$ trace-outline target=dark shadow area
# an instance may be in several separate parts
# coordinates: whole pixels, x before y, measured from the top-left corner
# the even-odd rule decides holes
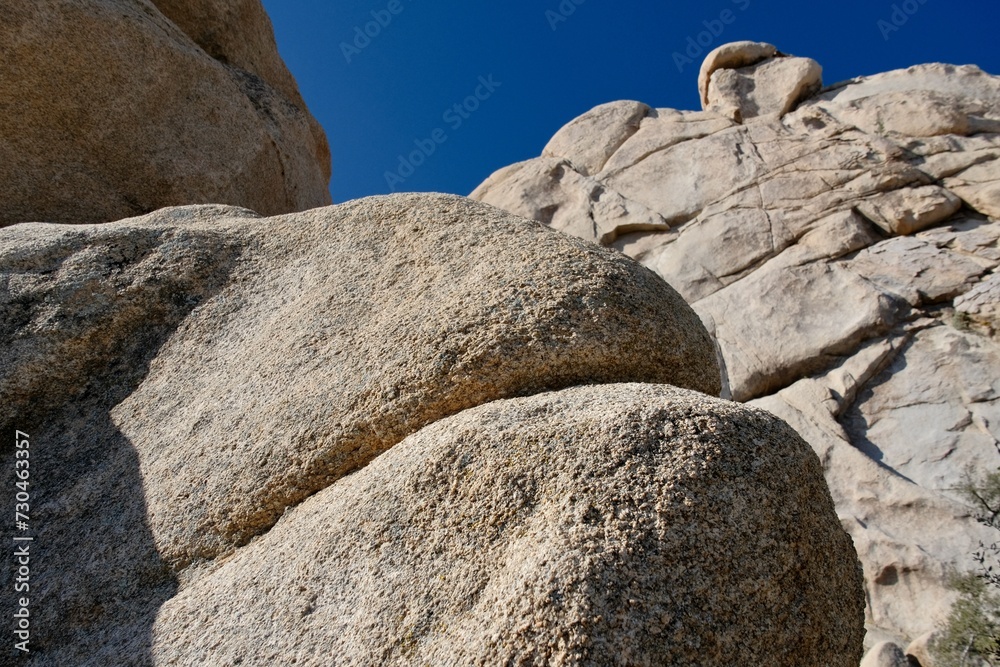
[[[177,592],[178,581],[158,553],[149,522],[138,453],[112,421],[111,411],[139,387],[162,346],[196,306],[217,293],[225,284],[240,252],[215,235],[204,238],[185,237],[195,249],[182,271],[171,273],[168,265],[161,276],[136,273],[131,286],[142,295],[123,297],[114,312],[86,321],[86,308],[76,310],[68,349],[101,350],[101,359],[92,359],[72,373],[87,372],[78,384],[63,393],[58,385],[66,368],[52,368],[50,377],[38,380],[60,396],[56,406],[48,400],[13,415],[13,423],[4,423],[0,451],[0,506],[3,562],[0,566],[0,611],[3,642],[1,665],[70,666],[152,665],[152,630],[159,607]],[[20,576],[13,551],[14,536],[31,536],[28,588],[22,595],[30,601],[30,654],[14,649],[14,618],[22,594],[14,592]],[[29,529],[21,532],[15,524],[15,428],[30,435]],[[126,261],[132,266],[149,257],[145,252]],[[90,338],[98,334],[104,338],[95,349]],[[37,360],[30,360],[29,368],[38,373]],[[12,367],[14,372],[25,369],[23,364]],[[32,308],[43,308],[41,299]]]
[[[14,665],[151,665],[152,626],[159,606],[177,592],[177,582],[158,554],[147,520],[138,456],[127,439],[113,426],[108,410],[81,404],[69,406],[63,415],[50,415],[51,426],[30,430],[32,459],[30,530],[21,534],[35,537],[30,546],[30,653],[27,657],[4,642],[4,652]],[[1,612],[8,638],[13,631],[15,564],[8,558],[3,571]],[[5,459],[3,488],[13,488],[10,459]],[[4,494],[4,516],[14,516],[9,494]],[[11,531],[6,530],[5,545],[13,544]]]
[[[885,470],[898,477],[912,483],[916,483],[884,461],[884,452],[873,442],[867,437],[869,425],[860,408],[865,403],[873,397],[875,388],[889,381],[893,376],[906,368],[906,353],[913,342],[908,342],[885,368],[871,379],[857,395],[854,401],[848,409],[843,412],[839,419],[847,434],[852,445]]]

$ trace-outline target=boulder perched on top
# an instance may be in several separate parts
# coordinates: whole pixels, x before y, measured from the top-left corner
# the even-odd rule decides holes
[[[50,664],[114,664],[114,656],[148,653],[158,606],[268,530],[292,508],[364,465],[425,425],[490,401],[578,385],[620,382],[665,383],[716,395],[721,387],[714,347],[697,316],[661,278],[627,258],[474,201],[448,195],[394,195],[271,218],[233,207],[204,206],[167,209],[135,219],[99,225],[17,224],[0,231],[0,428],[31,434],[32,469],[48,471],[34,478],[38,555],[47,575],[33,586],[33,645]],[[12,488],[14,465],[9,465],[0,480]],[[275,576],[270,584],[285,588],[288,578]]]
[[[699,70],[698,89],[703,109],[710,104],[709,89],[713,73],[721,69],[738,69],[755,65],[778,55],[778,50],[774,45],[762,42],[755,42],[747,40],[723,44],[707,54]]]
[[[543,156],[500,170],[473,192],[473,197],[627,253],[660,274],[692,304],[718,342],[728,396],[767,408],[795,427],[821,456],[837,509],[853,537],[865,570],[870,635],[902,646],[943,624],[955,594],[949,587],[949,571],[973,568],[970,556],[980,542],[995,543],[997,535],[977,522],[955,491],[968,469],[991,470],[1000,466],[1000,155],[1000,79],[973,66],[931,64],[849,80],[801,100],[786,114],[761,115],[743,125],[710,104],[713,82],[725,71],[754,77],[754,93],[736,86],[740,109],[756,104],[758,68],[786,62],[770,44],[740,43],[721,47],[704,61],[701,83],[705,111],[650,109],[642,119],[615,119],[617,149],[610,153],[602,137],[589,149],[583,134],[567,129],[555,135],[578,139],[550,143]],[[590,127],[613,115],[604,104],[566,127]],[[614,108],[638,111],[638,102],[623,102]]]
[[[781,53],[772,44],[744,41],[722,45],[708,54],[701,67],[698,84],[703,108],[714,110],[738,122],[766,114],[785,115],[800,102],[818,92],[822,85],[822,69],[816,61],[808,58],[791,57]]]
[[[849,536],[840,527],[815,454],[789,427],[766,412],[661,385],[610,385],[577,388],[491,403],[434,423],[404,440],[362,470],[313,496],[287,514],[264,536],[164,604],[154,629],[153,656],[157,664],[219,664],[274,665],[293,655],[303,665],[347,664],[358,665],[530,664],[541,665],[733,665],[858,667],[864,630],[861,577]]]
[[[72,223],[112,221],[171,205],[216,203],[244,206],[269,216],[329,204],[330,156],[325,134],[308,112],[294,81],[278,55],[270,23],[258,0],[166,0],[135,2],[120,0],[0,0],[0,61],[0,179],[5,184],[0,199],[0,225],[29,221]]]

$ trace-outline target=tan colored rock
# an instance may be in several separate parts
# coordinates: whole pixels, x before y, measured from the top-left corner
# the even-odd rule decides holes
[[[811,444],[821,460],[842,523],[850,533],[864,567],[869,636],[895,637],[897,641],[942,627],[956,594],[948,583],[949,572],[973,567],[970,555],[980,541],[996,539],[991,530],[978,523],[968,508],[940,485],[924,486],[892,468],[893,460],[874,454],[875,445],[867,440],[864,422],[852,417],[858,403],[873,405],[870,397],[871,387],[885,382],[885,377],[907,366],[914,334],[902,333],[871,342],[828,373],[799,381],[774,395],[751,401],[785,420]],[[956,436],[947,429],[953,424],[922,422],[925,431],[913,441],[912,457],[927,456],[935,440]],[[950,377],[960,377],[965,373],[988,375],[992,368],[975,368],[983,359],[966,354],[958,358]],[[951,459],[937,462],[940,471],[950,464],[957,473],[968,455],[958,448]],[[895,451],[902,451],[919,426],[915,426],[895,440]],[[996,451],[980,461],[984,467],[997,466]],[[968,424],[962,438],[974,436],[975,425]],[[933,408],[934,399],[927,391],[924,406]],[[935,383],[934,377],[924,377],[924,383]]]
[[[900,646],[891,642],[882,642],[871,649],[865,656],[861,663],[861,667],[910,667],[907,657]]]
[[[970,207],[995,220],[1000,220],[1000,160],[994,159],[971,166],[952,177],[945,180],[945,184],[967,203]]]
[[[151,0],[157,9],[185,33],[211,57],[221,62],[255,74],[298,106],[304,109],[304,102],[293,77],[278,54],[271,21],[259,0]]]
[[[215,206],[168,209],[143,217],[94,227],[23,223],[0,230],[0,428],[25,430],[37,444],[31,463],[50,473],[36,477],[39,555],[48,569],[32,595],[38,640],[57,664],[116,664],[117,656],[149,653],[151,625],[161,602],[211,570],[222,557],[269,529],[286,511],[372,459],[426,424],[491,400],[574,385],[626,381],[672,383],[717,394],[720,380],[713,346],[696,316],[660,278],[630,260],[479,203],[447,195],[395,195],[267,219],[244,210]],[[2,484],[12,486],[14,466],[4,466]]]
[[[703,216],[682,228],[676,239],[648,253],[643,262],[659,274],[687,300],[693,303],[719,290],[748,268],[773,254],[775,245],[771,223],[765,211],[747,208],[732,210],[713,216]]]
[[[969,291],[955,299],[954,304],[957,313],[966,320],[985,322],[993,332],[1000,331],[1000,273],[995,272],[973,287]]]
[[[896,237],[865,248],[844,265],[885,291],[903,297],[913,306],[951,301],[969,291],[986,272],[998,264],[975,256],[938,247],[929,239],[917,237]]]
[[[923,231],[918,236],[936,244],[962,253],[978,261],[986,262],[990,266],[1000,265],[1000,225],[993,224],[990,220],[974,215],[958,215],[946,225]]]
[[[718,69],[712,74],[708,84],[707,109],[717,110],[721,114],[738,122],[769,114],[784,115],[793,110],[799,103],[817,93],[822,87],[822,69],[816,61],[808,58],[774,57],[756,64],[736,69],[732,68]]]
[[[6,20],[0,25],[0,108],[0,178],[6,183],[0,202],[0,225],[29,221],[76,223],[115,220],[175,204],[223,203],[248,207],[267,215],[329,204],[329,153],[323,133],[308,112],[274,49],[270,26],[257,0],[222,6],[198,1],[165,3],[186,29],[199,30],[192,38],[150,4],[108,0],[42,0],[33,4],[3,0],[0,9]],[[241,17],[238,27],[229,25],[232,11]]]
[[[963,137],[952,135],[922,139],[913,139],[906,142],[905,146],[915,157],[910,161],[921,170],[937,180],[942,180],[955,175],[977,164],[1000,159],[1000,134],[977,134],[969,137]]]
[[[479,186],[470,197],[524,217],[543,221],[547,225],[564,233],[603,245],[611,245],[620,235],[642,231],[667,231],[671,227],[662,216],[606,187],[599,182],[578,172],[569,160],[543,157],[513,165]]]
[[[904,235],[910,234],[947,220],[961,208],[962,201],[949,191],[938,186],[929,185],[924,187],[888,192],[859,203],[858,210],[867,218],[889,233]]]
[[[625,141],[613,154],[603,167],[602,178],[636,164],[654,153],[662,151],[682,142],[700,139],[734,126],[734,122],[712,111],[700,112],[685,112],[668,109],[656,109],[649,111],[636,132]]]
[[[577,171],[584,175],[592,175],[600,172],[609,157],[616,152],[621,145],[639,129],[640,123],[651,109],[640,102],[620,101],[597,106],[560,129],[543,149],[542,156],[569,160]]]
[[[313,148],[316,162],[327,175],[327,181],[331,170],[331,157],[326,135],[316,119],[312,117],[293,77],[279,54],[271,22],[260,0],[153,0],[156,7],[182,30],[212,58],[258,76],[307,115],[314,141]]]
[[[653,269],[690,301],[716,336],[726,395],[757,402],[790,422],[820,454],[840,516],[858,548],[866,579],[868,647],[884,639],[900,644],[942,626],[955,595],[948,585],[949,572],[975,567],[969,556],[980,542],[996,541],[949,490],[968,462],[986,469],[998,467],[993,441],[999,438],[991,377],[999,377],[997,333],[1000,329],[1000,198],[1000,79],[975,67],[932,64],[847,81],[806,100],[784,116],[763,116],[739,126],[715,112],[651,111],[593,179],[608,189],[661,215],[670,231],[620,233],[612,245]],[[776,51],[727,46],[709,59],[700,92],[708,94],[709,81],[784,60]],[[525,207],[549,195],[554,182],[541,180],[525,186],[519,195]]]
[[[658,213],[672,226],[691,221],[710,204],[737,190],[750,186],[758,177],[763,168],[759,158],[742,150],[747,138],[742,128],[734,127],[713,134],[697,141],[683,141],[664,150],[653,152],[630,168],[611,173],[599,179],[608,187]]]
[[[767,43],[747,41],[740,41],[725,44],[718,47],[709,53],[704,60],[699,71],[698,86],[703,109],[707,108],[709,104],[709,87],[712,76],[718,69],[737,69],[754,65],[775,56],[778,52],[775,46]]]
[[[825,247],[812,253],[811,260],[835,258],[881,240],[873,226],[849,210],[868,197],[915,182],[922,185],[927,176],[909,166],[892,166],[901,151],[847,137],[815,138],[775,128],[771,123],[761,123],[682,144],[654,155],[634,169],[624,170],[604,182],[651,206],[672,223],[675,233],[652,237],[632,255],[658,272],[689,300],[697,300],[734,281],[794,243],[819,244]],[[876,166],[865,170],[856,160],[860,149],[871,155]],[[730,162],[725,173],[717,173],[710,165]],[[719,154],[720,161],[700,163],[697,158]],[[656,173],[668,178],[667,184],[657,186]],[[673,150],[683,150],[676,158]]]
[[[849,271],[836,265],[813,263],[785,268],[776,262],[695,303],[694,307],[718,342],[726,364],[733,400],[743,401],[772,392],[798,378],[829,365],[834,357],[849,351],[863,341],[888,329],[898,316],[899,303]]]
[[[961,197],[971,207],[978,211],[995,219],[1000,219],[1000,181],[985,183],[949,183],[949,187],[953,187],[955,193]]]
[[[951,99],[937,92],[928,90],[891,92],[847,101],[834,112],[842,122],[854,125],[870,134],[884,135],[895,133],[912,137],[928,137],[947,134],[966,135],[970,130],[969,116],[953,105]]]
[[[814,137],[798,114],[741,127],[712,113],[683,113],[658,110],[644,120],[641,128],[618,150],[595,180],[603,187],[602,198],[615,191],[630,202],[659,214],[671,234],[633,235],[620,245],[630,254],[658,272],[690,301],[700,299],[736,280],[812,232],[810,243],[821,243],[818,230],[833,224],[831,216],[844,215],[865,199],[883,192],[931,181],[926,174],[905,162],[906,154],[899,146],[861,134],[820,114],[805,121],[830,122]],[[565,230],[576,224],[590,229],[590,212],[560,203],[584,200],[558,171],[558,179],[537,168],[525,179],[523,166],[514,166],[493,174],[472,196]],[[878,240],[869,223],[853,221],[825,241],[835,258]],[[635,215],[632,228],[615,219],[616,238],[649,224],[647,214]],[[571,213],[562,220],[549,219],[553,211]]]
[[[959,130],[981,131],[990,129],[995,121],[1000,120],[1000,80],[973,65],[958,66],[938,63],[931,63],[849,80],[828,89],[803,105],[819,107],[847,123],[864,117],[875,120],[877,132],[880,111],[883,131],[905,134],[918,130],[917,137]],[[907,109],[924,113],[926,117],[907,117]],[[866,110],[859,118],[858,110]]]
[[[515,164],[497,171],[471,193],[470,197],[545,223],[574,235],[608,244],[620,235],[637,231],[665,231],[674,224],[689,220],[713,197],[721,196],[736,184],[721,182],[713,185],[711,176],[703,174],[698,165],[709,163],[694,159],[693,151],[698,150],[691,139],[711,135],[718,140],[710,147],[701,146],[700,150],[735,163],[733,178],[739,184],[741,174],[753,165],[739,169],[739,159],[733,159],[737,138],[720,131],[734,124],[714,114],[692,114],[686,117],[672,117],[657,111],[644,119],[638,132],[625,142],[595,179],[582,178],[574,163],[564,164],[565,160],[546,157]],[[684,180],[671,190],[642,187],[647,180],[641,174],[667,171]],[[651,144],[665,140],[675,149],[670,151],[647,149]],[[710,192],[703,193],[689,184],[708,183]],[[612,170],[619,170],[623,188]],[[625,166],[634,166],[634,171],[620,171]],[[630,188],[628,183],[641,186]],[[601,200],[607,203],[595,206]]]
[[[581,388],[491,403],[424,427],[355,474],[333,484],[288,513],[270,532],[163,605],[154,630],[153,656],[157,664],[230,663],[267,666],[294,654],[299,665],[328,665],[329,655],[356,665],[451,664],[663,664],[731,665],[735,656],[749,664],[796,667],[803,664],[854,667],[861,659],[863,597],[854,552],[834,513],[815,455],[790,429],[767,413],[665,386],[613,385]]]
[[[871,224],[854,210],[837,211],[813,224],[813,228],[802,236],[798,241],[800,248],[806,249],[803,258],[806,262],[822,259],[837,259],[877,243],[882,240],[875,232]]]
[[[1000,350],[987,339],[947,326],[938,326],[916,333],[901,355],[870,382],[866,391],[843,417],[842,422],[857,447],[885,467],[925,489],[962,500],[955,490],[963,480],[967,469],[988,470],[1000,466],[997,444],[1000,440]]]

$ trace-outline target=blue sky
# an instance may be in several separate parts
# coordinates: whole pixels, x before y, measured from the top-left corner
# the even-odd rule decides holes
[[[1000,74],[1000,3],[996,0],[907,0],[892,2],[849,0],[806,3],[771,0],[728,0],[660,2],[630,0],[514,0],[478,3],[462,0],[262,0],[274,23],[279,48],[312,111],[329,135],[333,159],[331,193],[335,202],[393,191],[434,191],[467,194],[497,168],[539,155],[546,142],[561,126],[595,105],[619,99],[635,99],[657,107],[698,109],[697,74],[704,53],[723,43],[745,39],[770,42],[786,53],[815,58],[823,67],[825,83],[926,62],[976,64],[992,74]]]

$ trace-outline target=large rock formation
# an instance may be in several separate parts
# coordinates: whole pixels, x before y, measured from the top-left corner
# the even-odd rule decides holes
[[[696,314],[658,276],[622,256],[462,197],[400,194],[273,218],[224,206],[182,207],[105,225],[19,224],[0,230],[0,392],[4,397],[0,426],[30,435],[33,554],[46,573],[32,581],[33,664],[197,664],[274,664],[295,655],[298,664],[328,664],[331,649],[360,664],[441,662],[454,655],[563,664],[606,664],[610,656],[723,665],[737,652],[753,662],[790,666],[810,662],[854,667],[860,656],[863,600],[856,556],[838,522],[815,455],[789,428],[766,413],[708,397],[721,391],[715,348]],[[0,483],[12,489],[15,465],[4,465]],[[5,438],[3,459],[11,463],[15,450]],[[9,595],[0,614],[11,618]],[[0,508],[12,515],[11,495]]]
[[[994,541],[953,491],[969,467],[980,472],[1000,466],[1000,279],[1000,79],[971,66],[926,65],[849,81],[815,92],[816,67],[792,63],[768,44],[742,43],[722,47],[707,58],[700,83],[705,109],[696,112],[649,108],[635,101],[598,106],[560,131],[539,158],[501,169],[471,196],[595,242],[615,247],[656,271],[690,302],[717,339],[729,396],[762,406],[789,421],[819,453],[841,518],[853,537],[865,569],[869,642],[891,638],[902,645],[942,624],[954,595],[947,586],[947,571],[973,567],[969,556],[980,539]]]
[[[329,204],[330,153],[323,131],[307,110],[294,81],[278,55],[269,21],[259,1],[149,0],[0,0],[0,139],[0,179],[5,183],[0,202],[0,226],[25,221],[78,223],[115,220],[171,205],[220,203],[250,207],[264,214],[284,213]]]
[[[356,474],[324,490],[286,514],[269,533],[165,603],[154,628],[154,658],[161,664],[276,664],[294,655],[298,664],[325,665],[334,654],[340,664],[368,665],[521,664],[550,665],[682,665],[857,666],[863,633],[860,571],[850,557],[850,538],[840,529],[815,456],[786,425],[765,412],[665,386],[631,384],[586,387],[491,403],[438,422],[415,433]],[[286,588],[282,573],[295,573]]]

